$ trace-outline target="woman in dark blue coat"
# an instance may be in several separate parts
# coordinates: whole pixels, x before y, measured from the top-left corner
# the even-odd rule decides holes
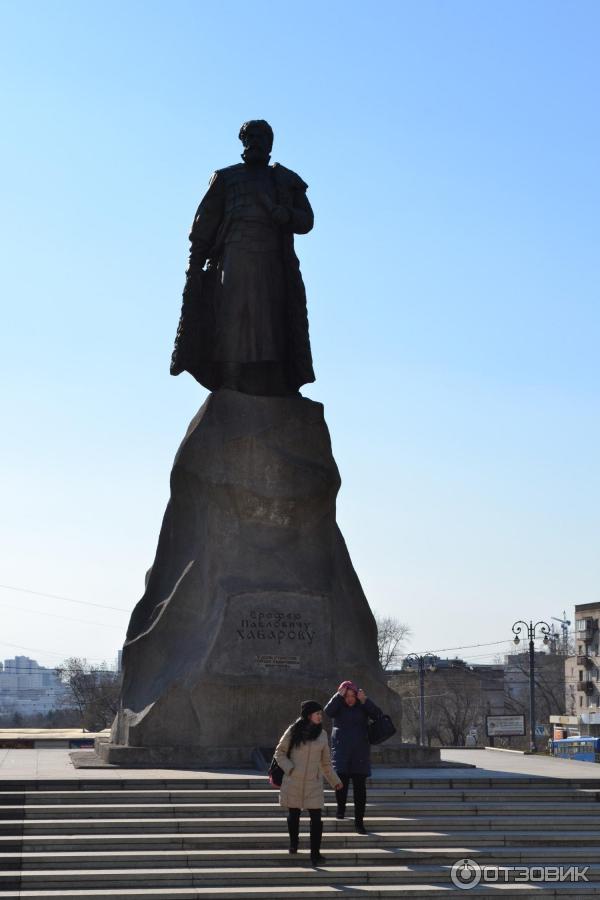
[[[333,728],[331,738],[331,750],[332,764],[339,776],[343,786],[336,794],[338,819],[344,819],[349,782],[353,782],[355,828],[358,834],[367,834],[364,824],[364,816],[366,805],[366,778],[371,775],[370,758],[370,744],[368,738],[368,720],[379,718],[383,712],[352,682],[344,681],[324,708],[325,713],[333,720]]]

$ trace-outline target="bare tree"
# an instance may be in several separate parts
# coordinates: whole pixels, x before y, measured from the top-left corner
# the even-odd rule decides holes
[[[418,743],[420,737],[419,700],[419,693],[418,676],[412,674],[393,681],[389,684],[402,698],[402,725],[404,737]],[[426,675],[425,714],[424,732],[427,745],[438,744],[442,742],[441,734],[439,696],[435,694],[431,695],[430,691],[435,690],[431,685],[432,678]]]
[[[563,714],[565,706],[565,691],[564,656],[559,654],[545,654],[536,652],[534,681],[535,685],[537,721],[548,722],[550,715]],[[525,715],[527,720],[529,716],[529,661],[527,653],[513,653],[508,656],[507,670],[512,677],[507,678],[507,688],[505,702],[507,711]]]
[[[118,708],[121,675],[108,668],[105,663],[95,669],[84,658],[69,658],[56,669],[56,674],[70,690],[70,695],[65,705],[73,706],[78,710],[83,728],[92,731],[99,731],[111,725]]]
[[[471,729],[480,730],[483,721],[485,705],[479,675],[457,667],[425,672],[425,711],[424,734],[428,746],[437,745],[464,746]],[[417,671],[404,670],[391,677],[389,684],[402,698],[403,722],[403,733],[418,742],[420,729],[419,714],[419,684]]]
[[[465,746],[468,733],[473,728],[479,728],[483,720],[484,708],[480,681],[478,677],[465,673],[460,677],[451,677],[446,679],[445,688],[445,695],[439,704],[440,730],[443,743],[453,746]]]
[[[412,633],[409,625],[392,616],[384,616],[376,613],[375,617],[378,633],[378,643],[379,659],[384,670],[393,669],[398,665],[403,647],[403,643]]]

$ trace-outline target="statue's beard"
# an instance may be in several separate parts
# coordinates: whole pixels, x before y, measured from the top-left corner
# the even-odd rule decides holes
[[[267,165],[270,159],[270,154],[267,152],[258,148],[246,148],[241,155],[245,163],[250,164],[260,164]]]

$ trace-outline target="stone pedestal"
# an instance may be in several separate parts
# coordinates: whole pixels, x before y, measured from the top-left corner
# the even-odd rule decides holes
[[[340,482],[321,405],[302,397],[260,397],[224,390],[211,394],[191,424],[176,457],[171,476],[171,496],[162,525],[155,561],[148,575],[145,593],[133,612],[123,653],[123,684],[121,706],[112,729],[111,742],[100,747],[104,759],[124,765],[248,766],[255,747],[272,747],[287,725],[297,717],[301,700],[312,698],[325,703],[343,679],[354,679],[393,718],[399,733],[384,746],[388,757],[400,746],[401,698],[387,687],[378,659],[375,623],[335,520],[335,501]]]

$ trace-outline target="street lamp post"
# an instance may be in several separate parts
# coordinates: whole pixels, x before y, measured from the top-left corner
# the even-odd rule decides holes
[[[418,670],[419,680],[419,745],[425,747],[425,673],[426,667],[430,672],[435,670],[434,658],[432,654],[420,655],[413,653],[405,655],[404,662],[405,668],[413,668],[413,665],[407,666],[407,662],[416,664]]]
[[[530,735],[529,749],[532,754],[537,752],[536,736],[535,732],[536,728],[535,701],[535,655],[534,642],[536,638],[536,631],[539,626],[539,632],[544,635],[543,642],[546,646],[549,642],[549,637],[551,630],[549,625],[543,620],[536,622],[535,626],[530,619],[529,625],[524,620],[519,620],[513,624],[512,629],[514,636],[514,644],[517,645],[521,642],[519,635],[526,631],[529,641],[529,695],[530,717],[529,727]]]

